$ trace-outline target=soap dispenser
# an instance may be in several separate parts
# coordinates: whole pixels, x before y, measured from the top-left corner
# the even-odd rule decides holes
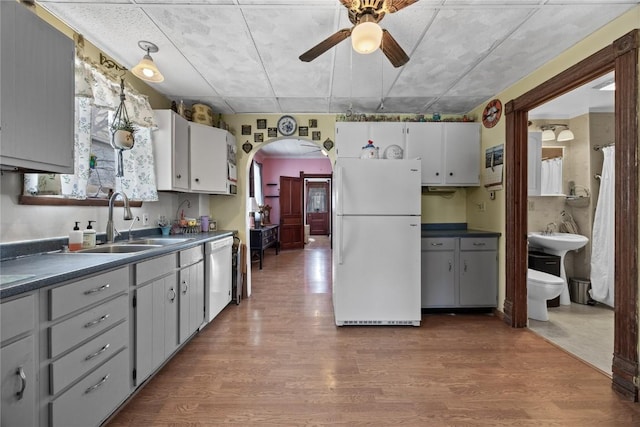
[[[83,231],[82,248],[92,248],[96,246],[96,230],[92,228],[91,224],[96,221],[89,220],[87,228]]]
[[[73,229],[69,234],[69,251],[75,251],[81,249],[83,244],[83,233],[78,226],[79,222],[75,222],[75,225]]]

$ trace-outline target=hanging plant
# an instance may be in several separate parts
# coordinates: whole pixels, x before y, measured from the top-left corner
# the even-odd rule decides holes
[[[111,127],[111,146],[118,151],[118,169],[116,175],[118,177],[124,176],[123,171],[123,166],[122,151],[132,149],[135,143],[135,137],[134,135],[137,130],[129,118],[125,104],[124,83],[124,79],[121,79],[121,84],[120,103],[116,111]]]
[[[112,127],[112,136],[113,144],[114,148],[121,149],[129,149],[133,148],[135,141],[135,133],[137,129],[129,119],[124,119],[116,124],[115,121]]]

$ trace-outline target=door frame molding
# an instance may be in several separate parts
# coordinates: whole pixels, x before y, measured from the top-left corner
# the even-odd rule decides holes
[[[527,264],[527,151],[528,111],[556,97],[572,90],[610,71],[615,71],[615,140],[616,148],[615,169],[615,285],[614,343],[612,388],[625,397],[638,401],[638,271],[638,245],[639,183],[638,151],[639,77],[638,52],[640,44],[640,30],[636,29],[616,40],[611,44],[506,104],[506,160],[505,164],[506,184],[506,278],[504,308],[504,321],[511,326],[518,328],[527,326],[527,293],[526,286]]]

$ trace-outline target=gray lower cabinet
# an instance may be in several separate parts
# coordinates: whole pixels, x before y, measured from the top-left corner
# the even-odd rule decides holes
[[[37,294],[29,294],[0,304],[0,339],[2,343],[0,350],[0,394],[1,398],[0,409],[1,426],[18,426],[25,425],[30,426],[37,425],[36,411],[37,407],[36,375],[38,346],[34,333],[37,323]]]
[[[450,308],[497,307],[498,280],[497,237],[443,237],[441,238],[422,238],[422,245],[421,284],[422,292],[421,300],[423,308]]]
[[[179,299],[180,303],[179,342],[183,343],[201,326],[204,321],[204,263],[202,260],[196,263],[181,269],[179,273],[179,286],[180,292]]]
[[[450,238],[431,238],[422,240],[421,265],[421,300],[423,308],[430,307],[452,307],[456,306],[458,298],[458,289],[456,285],[456,277],[457,273],[456,260],[456,239]]]
[[[178,348],[178,286],[176,272],[176,255],[172,254],[136,264],[136,280],[138,284],[136,291],[134,312],[135,314],[135,382],[138,386],[155,371]]]
[[[36,399],[35,386],[35,342],[32,334],[0,349],[1,398],[1,426],[32,426],[36,425],[35,420]]]
[[[46,340],[41,351],[41,416],[40,425],[47,425],[51,427],[100,425],[127,397],[130,392],[129,295],[130,268],[127,266],[42,290],[40,294],[40,327]]]

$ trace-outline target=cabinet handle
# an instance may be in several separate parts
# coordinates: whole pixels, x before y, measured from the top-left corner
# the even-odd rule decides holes
[[[449,176],[453,176],[453,172],[451,172],[450,171]]]
[[[199,183],[199,178],[195,178],[195,182],[198,183]]]
[[[171,295],[173,296],[169,296],[169,301],[172,302],[174,301],[176,297],[176,293],[174,289],[175,288],[170,288],[169,295],[173,294]]]
[[[438,176],[439,176],[439,172],[436,172],[435,175]]]
[[[177,179],[181,179],[181,174],[179,174],[177,175],[176,176]]]
[[[183,285],[182,288],[182,294],[186,294],[188,290],[188,285],[186,281],[183,281],[182,284]]]
[[[86,295],[91,295],[91,294],[103,291],[109,288],[110,286],[110,284],[105,284],[105,285],[95,288],[88,290],[83,293]]]
[[[431,246],[443,246],[443,243],[441,242],[439,243],[431,243]]]
[[[23,398],[27,383],[26,380],[26,375],[24,370],[22,366],[21,366],[17,368],[16,373],[20,378],[21,385],[20,390],[16,392],[16,394],[17,400],[21,400]]]
[[[475,242],[472,244],[475,246],[484,246],[487,244],[483,243]]]
[[[450,260],[448,263],[448,271],[451,272],[452,270],[452,263]]]
[[[110,314],[106,314],[101,317],[100,318],[87,323],[83,326],[86,328],[89,328],[94,326],[106,320],[110,317]]]
[[[87,394],[92,392],[103,385],[108,379],[110,375],[111,374],[107,374],[97,383],[87,388],[84,393]]]
[[[85,361],[88,361],[98,356],[107,350],[110,346],[110,344],[108,343],[100,349],[94,353],[91,354],[85,357]]]
[[[465,259],[464,264],[464,266],[463,271],[466,272],[467,272],[467,263]]]

